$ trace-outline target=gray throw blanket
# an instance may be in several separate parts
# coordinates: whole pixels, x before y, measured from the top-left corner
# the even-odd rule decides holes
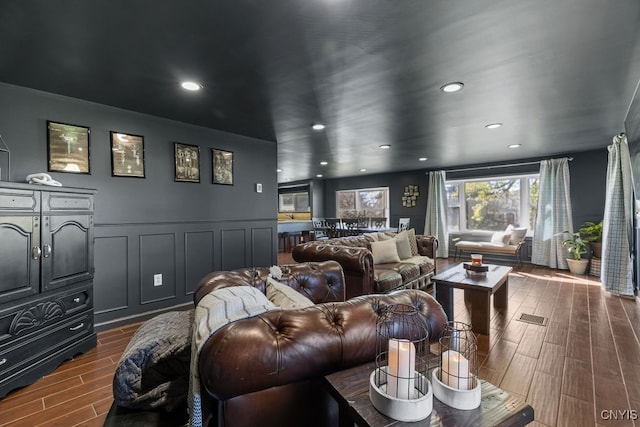
[[[227,324],[236,320],[255,316],[275,308],[262,292],[251,286],[235,286],[216,290],[204,296],[196,306],[193,329],[191,357],[191,369],[189,393],[189,404],[190,426],[195,427],[201,427],[207,415],[208,408],[204,408],[202,403],[198,362],[200,350],[209,337],[219,329]]]
[[[191,334],[194,315],[194,309],[186,311],[174,311],[161,314],[147,321],[136,331],[122,355],[116,369],[113,381],[113,393],[116,404],[123,407],[138,409],[162,409],[168,412],[186,403],[188,392],[189,369],[191,349]]]

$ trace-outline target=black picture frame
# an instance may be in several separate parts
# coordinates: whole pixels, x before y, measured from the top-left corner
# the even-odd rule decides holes
[[[200,183],[200,151],[199,146],[179,143],[175,142],[174,145],[174,164],[175,170],[174,179],[178,182],[185,182]]]
[[[47,156],[48,172],[54,172],[84,174],[90,174],[90,128],[85,126],[47,120],[46,124],[47,128]]]
[[[233,157],[234,155],[232,151],[223,150],[214,148],[212,151],[212,181],[214,184],[229,185],[234,185],[234,162]]]
[[[112,176],[117,177],[124,177],[145,178],[145,161],[144,136],[112,131],[110,131]]]

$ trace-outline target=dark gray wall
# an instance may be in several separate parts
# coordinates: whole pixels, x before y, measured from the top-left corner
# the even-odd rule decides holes
[[[418,234],[424,232],[424,225],[428,184],[428,177],[425,171],[410,171],[397,173],[370,175],[339,179],[326,179],[325,184],[325,211],[316,216],[334,216],[336,211],[335,190],[386,186],[390,188],[390,202],[391,226],[397,225],[399,217],[410,217],[412,225]],[[608,141],[603,141],[603,149],[568,154],[553,157],[574,157],[570,163],[571,189],[574,228],[576,229],[585,221],[597,222],[603,219],[606,185],[607,152],[606,147]],[[475,171],[453,172],[447,173],[447,179],[477,178],[488,176],[534,173],[539,171],[539,164],[523,166],[473,170]],[[405,186],[411,184],[420,184],[420,195],[415,208],[402,207],[401,198]],[[533,162],[532,158],[509,163]],[[469,168],[470,166],[450,167],[451,170]]]
[[[70,98],[0,83],[0,133],[11,149],[12,181],[23,183],[27,174],[47,171],[46,121],[51,120],[91,127],[91,174],[49,173],[65,186],[97,188],[95,219],[95,298],[96,324],[185,303],[191,303],[194,286],[207,272],[253,266],[268,266],[277,262],[276,225],[277,197],[277,151],[275,143],[222,132]],[[146,179],[111,177],[110,130],[144,136]],[[174,182],[174,142],[200,146],[201,183]],[[211,147],[234,152],[234,186],[216,185],[211,183]],[[163,274],[163,286],[153,286],[153,274]],[[255,193],[255,183],[263,183],[263,193]]]
[[[407,172],[391,173],[359,176],[339,179],[329,179],[325,180],[324,203],[325,209],[322,214],[314,215],[330,217],[336,215],[336,205],[335,192],[341,190],[362,188],[389,187],[390,204],[389,208],[390,212],[389,224],[393,227],[397,226],[400,217],[409,217],[411,227],[415,228],[418,235],[424,231],[428,178],[424,171],[409,171]],[[418,185],[420,194],[416,201],[417,206],[409,208],[402,206],[402,197],[404,193],[404,188],[409,185]]]

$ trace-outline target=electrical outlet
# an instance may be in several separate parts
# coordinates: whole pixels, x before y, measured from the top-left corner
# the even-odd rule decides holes
[[[161,286],[162,284],[162,274],[154,274],[154,287]]]

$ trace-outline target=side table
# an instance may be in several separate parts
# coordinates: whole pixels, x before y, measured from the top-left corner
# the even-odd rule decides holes
[[[409,423],[411,426],[420,427],[433,426],[504,426],[517,427],[526,425],[534,420],[534,409],[520,398],[511,395],[507,392],[486,381],[481,380],[482,399],[479,408],[465,411],[452,408],[433,398],[433,409],[430,416],[421,421]],[[339,407],[340,427],[353,427],[354,423],[361,427],[375,427],[407,425],[408,424],[387,417],[376,410],[371,403],[369,397],[369,378],[375,367],[375,363],[372,362],[331,374],[324,377],[325,384],[329,393],[338,403]]]

